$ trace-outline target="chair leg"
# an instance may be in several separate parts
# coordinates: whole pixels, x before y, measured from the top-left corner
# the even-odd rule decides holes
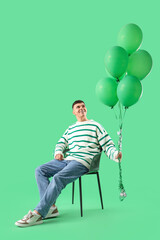
[[[74,204],[74,192],[75,182],[73,182],[72,185],[72,204]]]
[[[101,189],[99,175],[98,171],[96,174],[97,174],[97,178],[99,189],[100,197],[101,201],[101,205],[102,209],[104,209],[103,206],[102,194]]]
[[[80,197],[80,204],[81,214],[81,218],[83,216],[82,203],[82,188],[81,181],[81,177],[79,177],[79,183]]]

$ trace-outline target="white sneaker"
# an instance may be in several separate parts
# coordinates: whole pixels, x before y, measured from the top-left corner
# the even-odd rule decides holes
[[[48,212],[45,218],[43,219],[47,219],[55,217],[59,215],[59,214],[58,210],[56,206],[54,208],[52,205]]]
[[[30,209],[27,215],[26,215],[20,220],[16,222],[15,221],[15,225],[19,226],[20,227],[25,227],[39,224],[43,223],[42,216],[39,215],[34,212],[33,213]]]

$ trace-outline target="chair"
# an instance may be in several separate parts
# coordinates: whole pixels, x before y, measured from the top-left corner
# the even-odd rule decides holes
[[[99,168],[100,160],[102,152],[102,148],[101,148],[99,153],[94,156],[92,161],[91,164],[89,172],[83,175],[83,176],[86,175],[96,174],[97,175],[97,179],[99,190],[100,198],[101,202],[101,206],[103,210],[104,209],[103,204],[102,194],[100,182],[99,173]],[[82,198],[82,184],[81,177],[79,177],[79,184],[80,200],[80,204],[81,218],[83,215]],[[74,196],[75,180],[72,184],[72,204],[74,204]],[[63,151],[64,155],[65,158],[66,156],[66,152],[70,150],[68,148]]]

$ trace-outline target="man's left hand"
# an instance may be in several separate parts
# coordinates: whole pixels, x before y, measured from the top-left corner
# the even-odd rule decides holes
[[[120,152],[117,154],[116,159],[118,159],[116,162],[119,162],[119,159],[120,159],[120,163],[122,159],[122,152]],[[118,158],[120,158],[118,159]]]

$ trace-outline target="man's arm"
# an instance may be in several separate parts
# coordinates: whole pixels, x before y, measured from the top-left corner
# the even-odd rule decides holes
[[[119,162],[118,158],[119,158],[121,162],[122,157],[122,153],[117,151],[114,143],[109,135],[105,129],[99,124],[97,130],[97,138],[99,143],[102,148],[102,149],[105,153],[110,159],[116,161],[114,162]]]
[[[54,158],[59,159],[57,160],[62,160],[64,156],[63,153],[63,152],[68,146],[68,128],[64,133],[62,137],[61,137],[56,145],[55,150],[53,154]]]

